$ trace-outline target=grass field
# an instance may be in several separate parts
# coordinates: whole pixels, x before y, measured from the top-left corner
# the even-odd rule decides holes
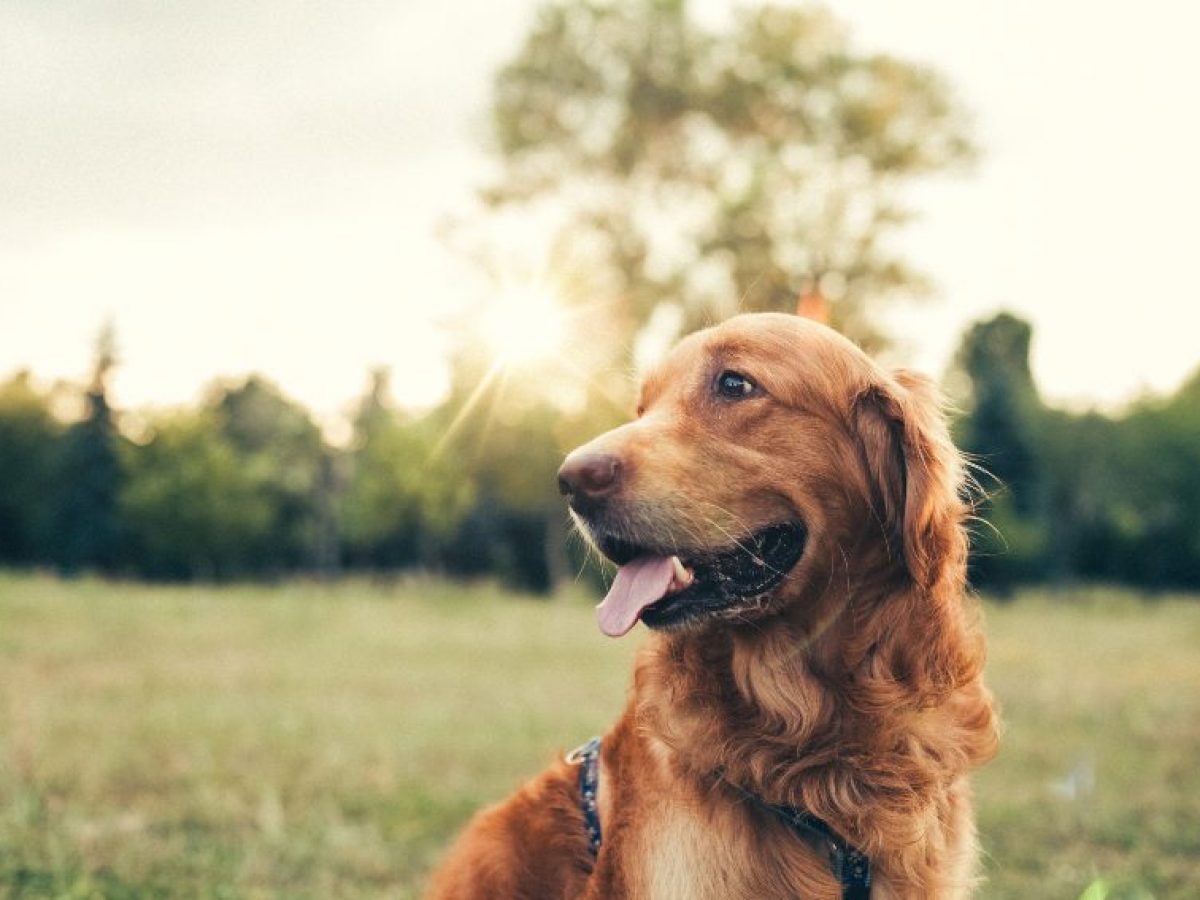
[[[435,582],[212,588],[162,588],[0,574],[0,897],[413,897],[442,847],[474,808],[501,796],[563,749],[602,729],[620,707],[636,638],[614,643],[598,636],[586,601],[550,603]],[[976,781],[988,872],[987,897],[1074,898],[1100,878],[1112,897],[1196,897],[1200,888],[1200,602],[1175,599],[1142,604],[1113,594],[1076,596],[1066,601],[1030,596],[988,610],[992,684],[1003,703],[1007,728],[1002,754]]]

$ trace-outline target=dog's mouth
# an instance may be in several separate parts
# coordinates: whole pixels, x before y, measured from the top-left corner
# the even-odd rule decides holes
[[[798,522],[785,522],[765,527],[726,549],[670,553],[609,536],[596,536],[600,550],[620,566],[612,586],[597,610],[600,629],[614,638],[625,634],[640,620],[653,629],[677,628],[718,614],[737,612],[759,601],[781,582],[800,559],[806,542],[806,529]]]

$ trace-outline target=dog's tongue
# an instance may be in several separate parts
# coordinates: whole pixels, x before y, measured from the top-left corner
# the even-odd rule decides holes
[[[606,596],[597,608],[597,620],[603,633],[612,637],[620,637],[629,631],[637,622],[643,609],[661,599],[671,586],[675,576],[674,564],[671,557],[643,556],[620,567]]]

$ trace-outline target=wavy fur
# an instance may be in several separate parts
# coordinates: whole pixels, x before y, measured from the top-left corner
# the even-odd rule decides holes
[[[627,710],[604,740],[600,800],[606,840],[594,867],[587,855],[581,816],[572,805],[574,769],[560,763],[504,803],[480,815],[460,839],[431,886],[429,897],[747,898],[840,896],[821,855],[746,800],[744,792],[811,811],[869,854],[875,874],[873,897],[959,897],[970,893],[977,877],[977,853],[967,774],[995,753],[998,732],[991,699],[981,680],[985,654],[977,606],[965,586],[967,544],[962,461],[950,440],[933,383],[909,372],[886,373],[829,330],[788,316],[744,316],[685,340],[643,388],[644,417],[593,442],[622,459],[631,474],[615,504],[636,530],[720,544],[734,527],[747,531],[783,514],[799,515],[811,532],[804,556],[775,595],[703,627],[651,635],[639,655]],[[762,402],[714,407],[702,392],[714,370],[746,370],[763,388]]]

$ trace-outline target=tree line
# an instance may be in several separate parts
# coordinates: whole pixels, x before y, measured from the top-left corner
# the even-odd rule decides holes
[[[1171,395],[1143,397],[1120,414],[1108,415],[1095,411],[1077,413],[1051,407],[1040,396],[1029,366],[1032,326],[1011,314],[1001,314],[972,326],[963,337],[957,359],[964,411],[955,424],[958,443],[978,464],[984,491],[990,495],[981,506],[982,519],[974,536],[972,567],[975,582],[1001,588],[1024,582],[1085,580],[1122,582],[1151,589],[1200,587],[1200,369]]]
[[[584,548],[570,538],[553,476],[564,451],[621,420],[631,401],[627,372],[638,367],[640,349],[740,311],[802,311],[828,322],[872,353],[887,346],[877,311],[927,292],[928,278],[895,253],[893,237],[914,214],[905,199],[914,180],[967,167],[977,153],[966,114],[943,76],[925,65],[857,48],[844,25],[822,7],[743,3],[721,25],[699,23],[685,0],[553,1],[542,6],[517,53],[494,76],[490,136],[495,178],[479,192],[477,209],[446,232],[496,289],[540,281],[568,321],[554,370],[500,369],[483,332],[518,311],[504,307],[465,317],[448,401],[426,415],[413,415],[389,403],[386,376],[376,372],[357,406],[348,443],[331,446],[309,413],[261,376],[215,383],[198,405],[160,413],[112,410],[106,383],[115,361],[110,335],[99,342],[91,383],[63,397],[19,372],[0,387],[0,563],[173,579],[215,579],[421,568],[462,576],[490,575],[521,587],[544,591],[583,571]],[[1056,409],[1042,401],[1029,368],[1030,326],[1003,314],[968,330],[948,386],[960,409],[957,440],[973,456],[982,490],[972,566],[977,582],[997,589],[1034,580],[1108,579],[1152,587],[1200,587],[1200,377],[1169,397],[1147,398],[1117,416]],[[533,221],[549,233],[542,254],[511,243]]]
[[[386,375],[377,371],[356,406],[349,443],[333,447],[307,410],[261,376],[218,382],[193,406],[152,413],[113,410],[107,386],[115,355],[108,337],[100,341],[91,382],[75,391],[84,409],[70,422],[56,411],[69,396],[41,389],[27,371],[0,382],[0,564],[166,580],[220,580],[354,572],[434,571],[460,577],[493,577],[519,588],[544,591],[579,573],[597,578],[596,569],[584,569],[582,546],[570,541],[551,475],[575,435],[556,435],[547,409],[534,408],[540,427],[523,418],[510,428],[449,430],[462,409],[459,397],[417,417],[389,402]],[[1142,399],[1118,416],[1057,410],[1042,401],[1029,368],[1029,323],[1005,313],[968,329],[949,384],[962,411],[954,422],[959,444],[970,456],[985,494],[974,529],[973,576],[979,586],[1002,590],[1021,583],[1106,580],[1149,589],[1200,587],[1200,371],[1170,396]]]
[[[0,565],[51,567],[64,574],[83,572],[166,580],[214,580],[422,568],[469,576],[488,574],[520,587],[549,588],[538,548],[528,560],[530,517],[518,508],[489,502],[488,472],[464,473],[460,447],[436,448],[449,410],[418,416],[406,414],[387,401],[386,376],[378,371],[356,408],[351,441],[345,447],[332,446],[307,410],[259,375],[213,383],[197,405],[158,412],[114,411],[106,382],[113,363],[110,340],[102,339],[90,384],[83,388],[42,390],[28,371],[18,372],[0,384]],[[76,406],[82,401],[82,414],[66,422],[57,408]]]

